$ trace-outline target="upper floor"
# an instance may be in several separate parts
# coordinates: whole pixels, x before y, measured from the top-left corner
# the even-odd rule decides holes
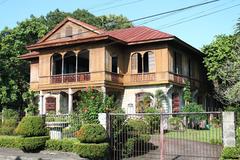
[[[136,27],[106,32],[84,23],[70,18],[67,18],[37,43],[28,47],[30,53],[21,56],[22,59],[30,60],[30,81],[31,89],[36,90],[49,90],[67,88],[75,88],[89,86],[108,86],[116,88],[122,88],[126,86],[149,85],[171,83],[178,85],[183,85],[187,79],[191,81],[193,86],[198,88],[206,80],[206,76],[202,62],[202,53],[196,49],[174,36],[145,27]]]

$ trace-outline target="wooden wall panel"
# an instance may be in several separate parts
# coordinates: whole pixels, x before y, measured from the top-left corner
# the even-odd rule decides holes
[[[30,82],[38,82],[39,80],[39,63],[38,62],[36,63],[32,63],[30,66]]]

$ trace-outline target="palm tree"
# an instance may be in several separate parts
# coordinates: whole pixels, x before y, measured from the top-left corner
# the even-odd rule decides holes
[[[156,91],[155,96],[156,102],[155,103],[155,107],[159,109],[163,112],[164,111],[163,108],[163,102],[166,101],[164,102],[168,103],[167,97],[161,89],[160,89]]]

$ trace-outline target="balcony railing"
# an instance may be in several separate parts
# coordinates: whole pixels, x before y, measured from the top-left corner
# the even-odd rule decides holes
[[[169,80],[173,82],[178,84],[183,85],[187,82],[185,81],[189,81],[192,86],[199,87],[200,85],[200,81],[196,79],[188,77],[189,76],[180,75],[175,73],[169,72]]]
[[[142,73],[138,74],[131,74],[131,82],[136,82],[151,81],[155,81],[156,78],[155,73]]]
[[[106,72],[106,80],[118,83],[123,83],[123,75],[121,74],[110,72]]]
[[[57,75],[52,75],[50,78],[50,83],[63,83],[78,82],[90,81],[90,73],[86,72],[88,73],[76,73],[78,74],[73,73],[69,74]]]

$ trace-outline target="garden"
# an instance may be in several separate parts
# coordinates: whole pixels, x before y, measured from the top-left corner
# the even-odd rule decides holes
[[[38,152],[42,150],[60,151],[76,153],[81,157],[92,159],[103,159],[111,156],[118,159],[142,156],[146,155],[151,151],[159,152],[160,148],[159,139],[160,141],[161,126],[163,124],[164,131],[164,140],[176,140],[179,142],[184,140],[202,143],[206,143],[210,145],[222,145],[221,116],[217,114],[202,114],[203,111],[202,106],[197,104],[190,99],[184,98],[188,102],[182,110],[189,114],[165,114],[161,113],[161,107],[164,97],[160,91],[157,91],[158,99],[156,104],[160,106],[160,108],[147,105],[141,109],[145,112],[133,115],[128,115],[114,102],[112,97],[107,96],[103,96],[103,93],[90,89],[80,95],[80,100],[75,109],[74,114],[66,115],[57,115],[53,113],[49,113],[43,116],[39,116],[37,112],[35,101],[30,99],[35,99],[34,93],[29,93],[26,97],[28,104],[25,116],[21,117],[18,112],[11,109],[3,109],[2,118],[0,125],[0,147],[7,148],[17,148],[27,152]],[[51,133],[51,129],[50,124],[55,124],[58,123],[66,124],[60,129],[62,134],[60,139],[50,139]],[[99,122],[98,117],[98,113],[110,113],[109,130],[107,131]],[[231,152],[237,153],[236,148],[225,148],[222,155],[225,157],[229,156]],[[163,123],[161,124],[161,115]],[[173,148],[178,145],[172,145]]]

